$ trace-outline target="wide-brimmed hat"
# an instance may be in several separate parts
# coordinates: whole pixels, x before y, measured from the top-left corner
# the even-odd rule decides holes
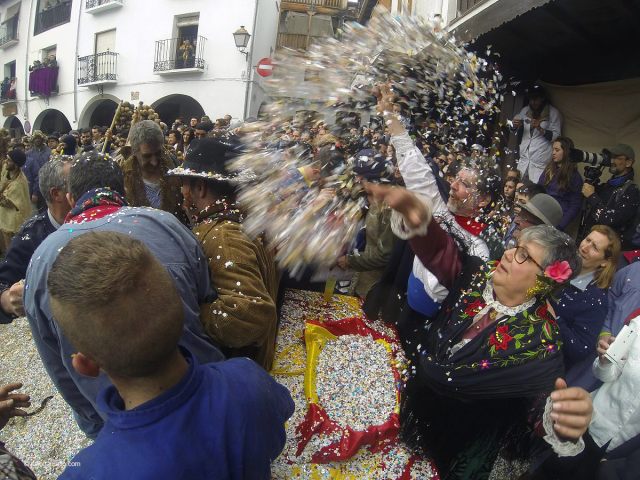
[[[232,141],[225,141],[220,138],[204,138],[192,140],[186,153],[185,159],[182,165],[169,171],[167,175],[199,178],[216,181],[220,181],[234,183],[239,183],[250,178],[250,173],[240,173],[230,171],[227,167],[227,162],[238,155],[239,151],[239,145]]]
[[[15,148],[9,152],[8,155],[15,165],[19,167],[23,167],[26,162],[26,154],[20,149]]]
[[[549,195],[544,193],[538,193],[531,198],[524,204],[520,207],[533,215],[547,225],[556,227],[562,219],[563,215],[562,208],[556,199]]]

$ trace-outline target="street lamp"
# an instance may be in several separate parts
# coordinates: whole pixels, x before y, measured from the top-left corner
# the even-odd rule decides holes
[[[242,25],[240,28],[233,33],[235,43],[238,50],[242,53],[248,58],[248,53],[245,48],[248,46],[251,35],[249,33]]]

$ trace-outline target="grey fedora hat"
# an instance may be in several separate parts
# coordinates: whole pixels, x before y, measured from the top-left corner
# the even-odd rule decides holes
[[[546,224],[552,226],[557,226],[562,219],[563,213],[561,206],[552,196],[544,193],[539,193],[528,200],[526,204],[521,205],[520,207],[541,220]]]

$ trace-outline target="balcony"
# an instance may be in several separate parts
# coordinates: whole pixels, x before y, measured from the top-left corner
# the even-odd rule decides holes
[[[32,70],[29,75],[29,90],[32,96],[39,96],[47,98],[51,96],[52,93],[58,93],[58,87],[57,81],[58,75],[58,66],[48,66],[46,67],[42,67]]]
[[[57,0],[49,0],[44,9],[36,14],[35,21],[34,36],[60,25],[70,22],[70,17],[72,4],[72,0],[60,1],[54,5],[49,6]]]
[[[310,44],[317,40],[326,37],[318,36],[309,36],[305,34],[285,33],[278,33],[276,47],[279,48],[288,48],[296,50],[306,50]]]
[[[161,75],[183,73],[199,73],[203,72],[205,67],[204,54],[204,50],[206,38],[201,36],[193,37],[182,37],[156,41],[155,48],[154,65],[153,69],[154,73]]]
[[[485,2],[487,0],[457,0],[457,17],[461,17],[465,15],[472,10],[478,5]]]
[[[5,49],[9,47],[18,43],[18,27],[19,17],[16,15],[5,21],[0,24],[0,48]]]
[[[0,84],[0,104],[10,103],[14,103],[17,99],[16,92],[16,83],[17,79],[15,77],[13,78],[6,77]]]
[[[86,86],[112,84],[117,82],[117,61],[118,53],[108,51],[78,58],[78,86]]]
[[[348,8],[348,0],[282,0],[282,10],[298,10],[303,9],[303,11],[314,8],[319,10],[322,9],[345,10]]]
[[[123,6],[123,0],[86,0],[85,5],[85,13],[95,14],[121,7]]]

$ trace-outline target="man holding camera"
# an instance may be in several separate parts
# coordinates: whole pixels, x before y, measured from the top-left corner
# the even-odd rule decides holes
[[[585,182],[583,186],[582,193],[586,200],[584,217],[578,239],[584,238],[594,224],[608,225],[613,228],[620,236],[622,243],[623,249],[631,248],[631,238],[634,232],[634,221],[640,202],[640,191],[633,181],[634,176],[633,165],[635,158],[635,152],[628,144],[618,144],[609,150],[610,156],[610,162],[609,170],[612,176],[607,182],[595,186],[589,183]]]

